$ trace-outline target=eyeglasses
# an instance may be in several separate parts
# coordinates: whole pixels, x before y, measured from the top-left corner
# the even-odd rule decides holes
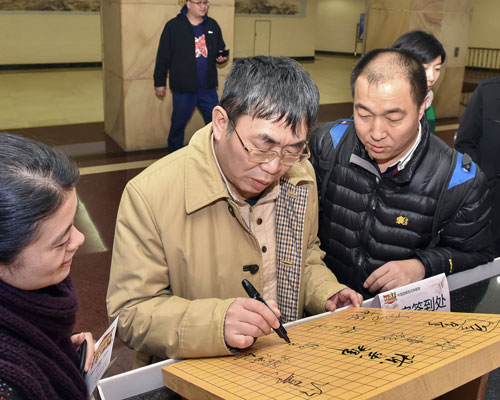
[[[310,152],[307,141],[305,144],[301,152],[297,153],[288,153],[280,154],[275,151],[271,150],[265,150],[257,148],[249,148],[245,145],[237,131],[233,122],[230,118],[229,120],[244,150],[247,152],[249,161],[257,163],[267,163],[273,161],[276,157],[280,157],[280,164],[287,166],[300,165],[310,157]]]
[[[187,0],[194,4],[200,6],[208,6],[206,7],[210,6],[210,2],[208,1],[197,1]]]

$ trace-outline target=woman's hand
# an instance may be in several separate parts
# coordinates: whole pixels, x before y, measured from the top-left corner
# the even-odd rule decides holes
[[[71,336],[71,341],[76,350],[80,350],[79,349],[85,339],[87,342],[87,347],[85,364],[84,371],[87,372],[91,365],[94,353],[95,347],[95,342],[93,336],[90,332],[81,332]]]

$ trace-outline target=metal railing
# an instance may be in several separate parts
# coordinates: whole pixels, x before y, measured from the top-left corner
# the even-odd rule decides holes
[[[492,48],[487,48],[469,47],[467,56],[466,67],[469,68],[491,70],[500,70],[500,49]]]

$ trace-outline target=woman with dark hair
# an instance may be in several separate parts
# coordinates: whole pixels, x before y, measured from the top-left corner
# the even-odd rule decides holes
[[[426,110],[425,115],[430,127],[431,132],[435,132],[435,114],[432,102],[434,96],[432,89],[439,78],[442,66],[446,58],[446,53],[442,44],[432,34],[419,30],[415,30],[406,33],[397,39],[391,48],[402,49],[408,51],[414,55],[421,63],[424,67],[426,72],[428,89],[428,99],[426,105]]]
[[[91,333],[72,334],[75,323],[78,303],[76,292],[69,277],[71,263],[78,246],[83,243],[84,237],[73,224],[78,204],[75,187],[80,175],[77,167],[64,155],[40,143],[14,135],[0,132],[0,397],[11,399],[87,399],[87,390],[79,365],[80,361],[78,350],[86,339],[88,346],[84,370],[89,368],[93,354],[94,342]]]

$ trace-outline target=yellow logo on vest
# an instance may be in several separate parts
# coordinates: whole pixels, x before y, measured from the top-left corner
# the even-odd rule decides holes
[[[397,224],[406,226],[407,224],[408,226],[408,219],[407,217],[399,216],[398,218],[397,216],[396,222]]]

